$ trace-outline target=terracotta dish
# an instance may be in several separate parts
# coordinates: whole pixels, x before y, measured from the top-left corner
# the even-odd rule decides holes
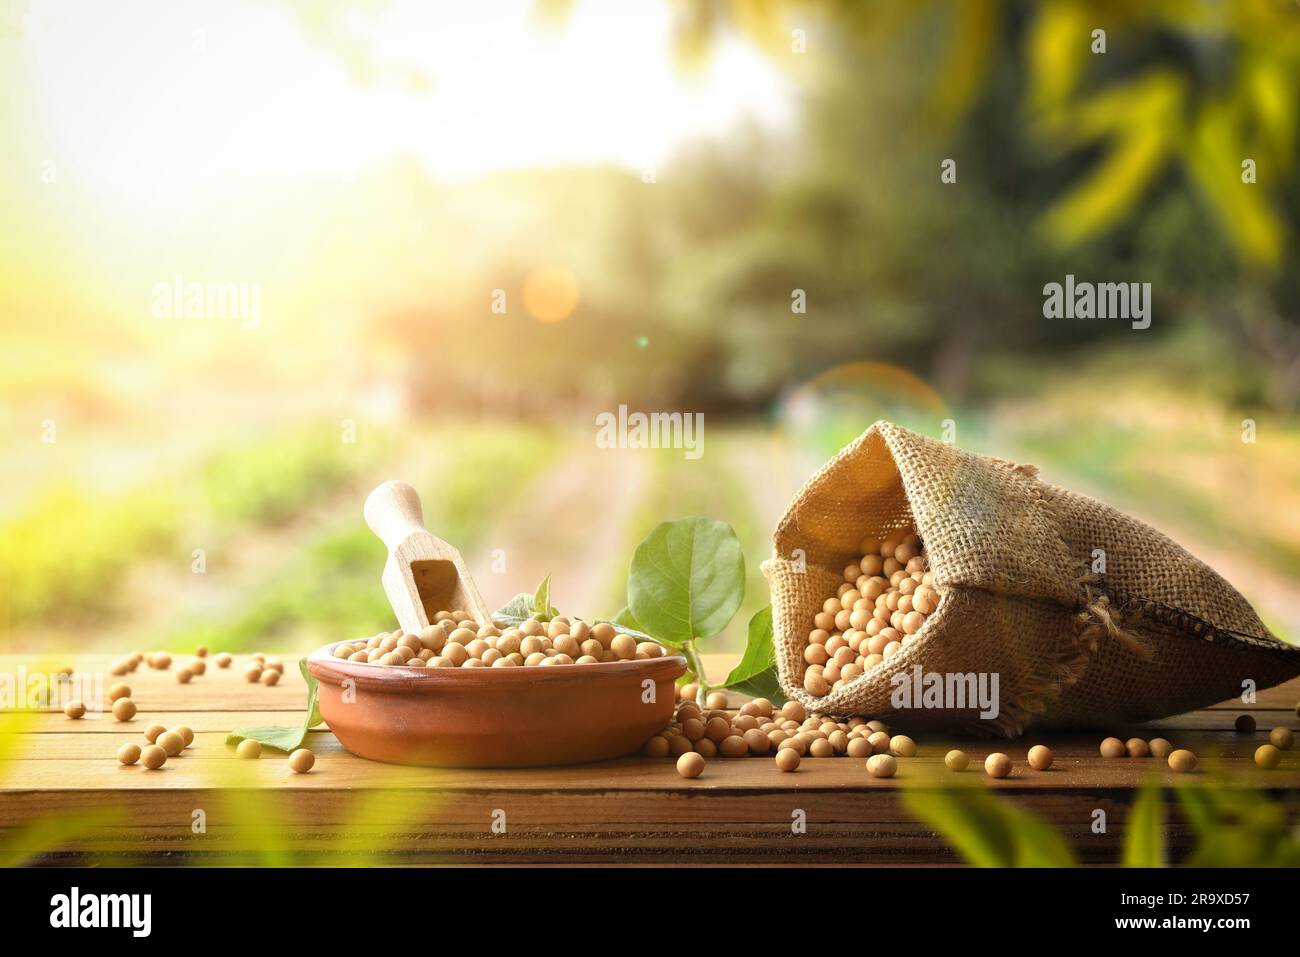
[[[398,764],[468,768],[545,766],[589,762],[632,754],[669,722],[674,708],[676,679],[686,672],[686,661],[680,656],[584,665],[480,669],[385,667],[333,658],[333,644],[308,657],[309,672],[319,681],[318,700],[322,717],[346,749],[360,757]]]

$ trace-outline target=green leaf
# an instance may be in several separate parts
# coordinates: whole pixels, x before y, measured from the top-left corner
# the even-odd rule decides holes
[[[92,836],[103,829],[122,826],[124,816],[120,806],[54,814],[38,817],[6,833],[3,845],[0,849],[0,867],[9,868],[20,866],[38,855],[50,852],[75,839]]]
[[[727,677],[724,686],[755,697],[767,698],[775,703],[784,704],[786,699],[780,687],[776,672],[773,636],[772,609],[770,605],[757,612],[749,621],[747,645],[741,661]]]
[[[555,617],[559,612],[550,605],[550,575],[548,574],[538,586],[532,600],[532,606],[535,614],[540,613],[547,619]]]
[[[1205,791],[1198,787],[1181,786],[1174,790],[1182,808],[1184,815],[1199,838],[1204,838],[1215,832],[1218,823],[1213,805],[1208,799]]]
[[[1012,838],[1006,831],[1004,819],[990,801],[980,800],[984,796],[973,792],[943,791],[904,791],[901,796],[905,804],[914,817],[936,829],[968,863],[978,867],[1009,867],[1013,859]]]
[[[267,747],[286,752],[291,752],[301,747],[307,732],[306,727],[263,726],[249,728],[232,731],[226,739],[226,745],[236,745],[246,739],[256,740]]]
[[[1133,805],[1128,818],[1122,852],[1122,866],[1137,868],[1156,868],[1165,866],[1165,827],[1161,788],[1152,779],[1148,779],[1143,785]]]
[[[960,789],[924,790],[906,789],[901,794],[903,802],[915,817],[939,831],[966,861],[978,867],[1070,867],[1078,865],[1074,854],[1065,838],[1039,817],[980,791]]]
[[[670,641],[654,637],[643,630],[629,609],[625,606],[619,613],[607,622],[618,632],[629,635],[641,641],[651,641],[676,650],[679,646]]]
[[[639,631],[643,630],[628,606],[624,606],[609,622],[616,627],[620,626]]]
[[[307,659],[304,657],[299,659],[299,669],[308,687],[307,715],[305,729],[309,729],[323,723],[323,718],[320,712],[318,698],[318,684],[316,680],[310,673],[308,668]]]
[[[519,593],[503,606],[493,613],[493,619],[511,625],[519,625],[533,616],[533,602],[534,596],[526,593]]]
[[[1187,861],[1188,866],[1205,867],[1290,866],[1290,862],[1300,858],[1300,842],[1290,833],[1285,807],[1256,791],[1223,787],[1204,787],[1197,785],[1180,785],[1175,790],[1183,812],[1197,836],[1197,846]]]
[[[560,613],[550,605],[550,576],[548,575],[539,585],[534,594],[518,593],[503,606],[493,613],[493,619],[508,625],[516,626],[540,614],[544,618],[552,618]]]
[[[1049,823],[1040,817],[1013,805],[1003,805],[1001,809],[1007,820],[1007,825],[1013,835],[1015,852],[1012,865],[1021,868],[1058,868],[1079,866],[1068,840]]]
[[[739,539],[729,524],[700,517],[694,517],[659,524],[637,547],[629,568],[628,597],[631,612],[650,634],[666,642],[682,643],[718,634],[726,627],[743,600],[745,587],[744,561]]]
[[[318,683],[308,670],[306,657],[299,660],[299,669],[305,680],[308,688],[307,712],[301,727],[265,726],[234,730],[227,735],[226,745],[237,745],[241,740],[252,739],[274,749],[289,752],[301,747],[306,738],[309,729],[322,723],[318,702]]]

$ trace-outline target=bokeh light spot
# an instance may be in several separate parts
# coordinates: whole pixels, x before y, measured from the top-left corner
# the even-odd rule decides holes
[[[805,450],[809,461],[818,461],[835,453],[878,419],[888,419],[926,434],[935,434],[940,422],[949,412],[943,397],[928,383],[907,369],[885,363],[856,361],[828,368],[787,394],[777,407],[777,421],[782,431]]]
[[[523,288],[524,305],[529,314],[542,322],[557,322],[569,318],[575,309],[579,299],[579,287],[576,279],[570,271],[561,267],[544,267],[534,270],[526,277]]]

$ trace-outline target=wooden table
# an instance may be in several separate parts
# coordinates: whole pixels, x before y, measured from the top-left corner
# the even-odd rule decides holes
[[[37,863],[347,863],[926,864],[958,861],[938,835],[909,816],[898,799],[900,788],[960,782],[993,791],[1048,819],[1070,839],[1083,862],[1113,864],[1135,790],[1151,772],[1167,783],[1209,782],[1210,774],[1175,775],[1156,760],[1101,759],[1096,748],[1102,733],[1034,735],[1020,742],[953,741],[919,734],[920,755],[902,761],[896,779],[874,780],[854,758],[806,759],[795,774],[778,773],[770,758],[713,759],[699,780],[680,779],[670,761],[636,757],[584,766],[531,770],[459,771],[388,766],[353,757],[325,729],[310,732],[308,744],[318,755],[313,772],[295,776],[282,755],[269,751],[258,761],[238,761],[223,741],[233,727],[302,722],[306,689],[290,658],[284,682],[276,687],[248,684],[239,657],[228,671],[214,667],[184,686],[169,672],[141,669],[125,678],[141,712],[125,725],[98,713],[73,721],[57,710],[0,717],[10,733],[0,740],[0,857],[14,854],[20,840]],[[1140,728],[1110,730],[1120,736],[1163,736],[1221,767],[1220,784],[1271,791],[1295,818],[1300,780],[1300,748],[1286,753],[1280,769],[1255,769],[1251,755],[1274,725],[1295,727],[1300,681],[1261,693],[1254,706],[1230,702]],[[196,732],[194,746],[156,772],[120,765],[114,756],[122,742],[142,742],[145,727],[187,725]],[[1010,778],[991,780],[979,768],[989,750],[1006,750],[1016,763]],[[1032,772],[1023,761],[1028,745],[1050,743],[1057,763],[1049,772]],[[956,743],[970,753],[973,767],[959,776],[942,770],[942,755]],[[1174,854],[1186,851],[1191,838],[1180,817],[1172,817],[1167,834]],[[82,674],[107,669],[107,657],[65,659]],[[1245,710],[1257,717],[1259,733],[1235,734],[1232,721]],[[0,656],[0,675],[35,666],[33,660]],[[735,658],[709,655],[708,672],[725,675]],[[1107,812],[1107,834],[1091,833],[1095,808]],[[807,833],[793,834],[792,821],[802,810]]]

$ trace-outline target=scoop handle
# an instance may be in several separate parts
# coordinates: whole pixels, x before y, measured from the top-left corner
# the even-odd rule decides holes
[[[410,484],[399,480],[390,480],[379,485],[368,495],[363,508],[364,521],[392,552],[414,532],[426,532],[421,501],[417,492]]]

